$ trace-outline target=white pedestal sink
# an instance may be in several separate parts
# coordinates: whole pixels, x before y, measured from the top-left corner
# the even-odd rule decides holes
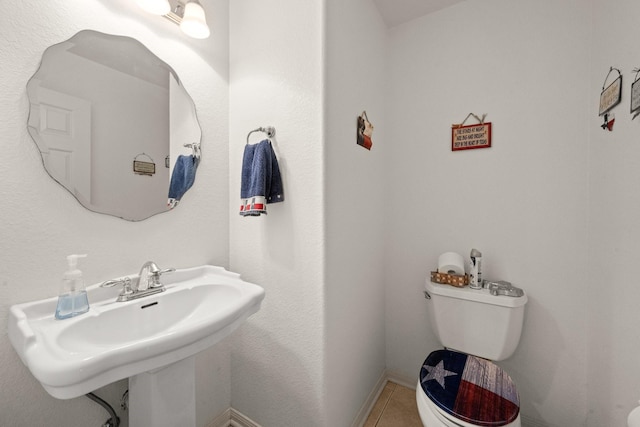
[[[195,426],[194,354],[214,345],[233,331],[252,314],[258,311],[264,296],[264,288],[242,280],[239,275],[214,266],[203,266],[188,269],[180,269],[163,277],[165,292],[126,302],[115,302],[119,289],[101,288],[97,284],[87,288],[90,306],[89,312],[70,319],[60,320],[54,319],[57,297],[11,306],[9,320],[9,338],[18,355],[34,376],[52,396],[62,399],[78,397],[120,379],[130,378],[130,426]],[[175,408],[186,408],[183,412]]]

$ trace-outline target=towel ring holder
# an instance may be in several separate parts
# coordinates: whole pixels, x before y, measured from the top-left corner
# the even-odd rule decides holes
[[[249,138],[253,133],[258,132],[264,132],[267,136],[270,139],[274,137],[276,132],[275,128],[271,126],[266,126],[268,127],[260,127],[249,132],[247,136],[246,144],[248,145],[249,143]]]
[[[183,144],[183,147],[192,149],[193,156],[198,160],[200,159],[201,155],[201,144],[196,142],[192,143]]]

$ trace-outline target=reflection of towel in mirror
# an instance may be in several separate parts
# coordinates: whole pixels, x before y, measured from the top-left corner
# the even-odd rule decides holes
[[[179,155],[174,166],[170,183],[168,198],[168,205],[171,209],[176,206],[187,191],[193,184],[195,180],[196,171],[198,164],[197,159],[191,155]]]
[[[241,188],[241,204],[239,214],[243,216],[257,216],[267,213],[266,204],[280,202],[284,201],[283,187],[278,162],[274,151],[270,141],[266,139],[255,145],[246,145],[243,158]]]

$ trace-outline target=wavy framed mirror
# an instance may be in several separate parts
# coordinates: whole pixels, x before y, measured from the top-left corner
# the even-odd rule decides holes
[[[50,176],[64,187],[87,209],[133,221],[139,221],[169,210],[177,203],[169,204],[169,191],[173,168],[180,155],[199,157],[201,129],[196,116],[195,105],[174,70],[138,41],[132,38],[84,30],[65,41],[47,48],[43,54],[40,66],[26,86],[30,104],[28,131],[41,153],[43,165]]]

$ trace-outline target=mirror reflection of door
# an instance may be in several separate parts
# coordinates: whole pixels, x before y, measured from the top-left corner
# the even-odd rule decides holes
[[[39,87],[31,97],[32,107],[32,113],[29,118],[29,129],[31,134],[35,139],[42,154],[45,167],[53,178],[67,188],[80,200],[91,203],[91,104],[85,100],[49,89]]]
[[[197,120],[193,101],[186,92],[174,70],[134,39],[85,30],[66,41],[50,47],[44,52],[40,68],[26,86],[30,102],[29,131],[42,154],[44,166],[52,177],[71,192],[85,207],[93,211],[137,221],[168,210],[167,201],[170,178],[170,167],[179,154],[192,154],[183,144],[200,142],[201,130]],[[133,160],[142,156],[145,160],[154,164],[153,173],[145,174],[134,173]]]

